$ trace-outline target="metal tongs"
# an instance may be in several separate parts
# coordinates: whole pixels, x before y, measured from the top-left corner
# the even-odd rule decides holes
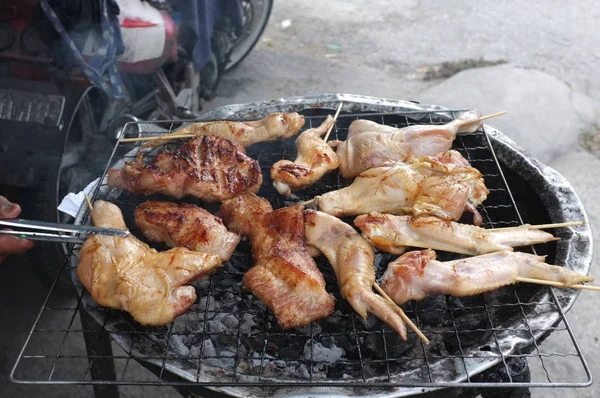
[[[37,221],[15,218],[17,219],[0,219],[0,227],[6,227],[30,229],[34,229],[44,231],[55,232],[57,233],[20,231],[0,230],[0,235],[10,235],[29,240],[70,243],[83,243],[89,234],[97,234],[121,237],[125,237],[129,235],[129,230],[123,230],[81,225],[83,226],[76,225]],[[58,232],[78,234],[77,235],[61,234]]]

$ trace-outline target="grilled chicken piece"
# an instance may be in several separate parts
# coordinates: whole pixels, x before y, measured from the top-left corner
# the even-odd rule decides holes
[[[149,201],[137,206],[134,212],[136,225],[140,228],[145,237],[152,242],[164,242],[171,247],[185,247],[193,251],[217,254],[223,262],[229,261],[240,240],[240,236],[227,230],[220,218],[216,217],[198,206],[183,203],[179,204],[168,202]]]
[[[356,120],[350,126],[347,140],[342,142],[331,140],[330,145],[337,148],[336,153],[338,157],[340,172],[343,177],[349,179],[368,169],[404,162],[412,156],[417,157],[428,155],[435,155],[450,149],[457,133],[467,133],[474,132],[483,125],[479,119],[482,115],[477,111],[470,111],[462,114],[455,120],[444,125],[417,125],[400,128],[394,128],[366,120]]]
[[[450,151],[436,156],[423,156],[413,163],[374,168],[361,173],[350,186],[315,197],[315,203],[320,210],[335,216],[350,216],[369,213],[375,211],[386,213],[399,214],[411,213],[416,216],[428,214],[447,220],[458,220],[465,210],[474,212],[474,224],[481,224],[481,218],[475,208],[487,198],[488,191],[480,172],[470,166],[458,152]]]
[[[335,122],[334,117],[328,116],[324,122],[318,127],[304,131],[300,135],[296,140],[296,146],[298,150],[298,154],[296,160],[292,162],[288,160],[282,160],[274,164],[271,169],[271,176],[274,186],[280,194],[287,196],[291,195],[292,191],[303,189],[315,183],[327,173],[337,168],[339,164],[337,156],[332,148],[324,142],[321,138]]]
[[[101,305],[129,312],[141,324],[159,326],[167,324],[186,311],[196,300],[195,288],[182,285],[206,275],[222,264],[217,254],[200,253],[181,248],[172,249],[165,252],[157,252],[130,234],[127,238],[102,235],[90,235],[84,243],[80,251],[77,273],[82,283],[94,299]],[[94,224],[99,227],[127,229],[120,209],[113,204],[102,201],[95,201],[92,213]]]
[[[334,217],[324,213],[308,209],[305,213],[305,232],[307,244],[315,247],[325,255],[333,268],[339,285],[341,294],[362,318],[366,320],[368,311],[394,328],[404,341],[407,337],[405,324],[398,314],[393,304],[373,292],[372,287],[375,281],[374,259],[375,255],[371,246],[349,225]]]
[[[382,288],[399,306],[410,300],[420,300],[429,295],[439,295],[443,294],[458,297],[470,296],[497,289],[503,286],[512,284],[516,282],[515,277],[525,277],[560,282],[568,286],[578,283],[593,281],[593,278],[562,267],[546,264],[543,257],[520,252],[501,251],[454,261],[442,262],[436,260],[436,253],[431,249],[406,253],[390,264],[383,277]]]
[[[210,135],[217,136],[235,141],[244,147],[246,147],[259,142],[272,141],[282,138],[288,138],[295,135],[303,126],[305,122],[304,116],[297,113],[284,113],[278,112],[267,115],[265,118],[255,121],[236,122],[230,121],[223,121],[201,122],[194,123],[186,127],[165,135],[165,139],[151,141],[145,144],[144,147],[154,147],[162,145],[172,140],[169,136],[188,134],[199,136]]]
[[[402,216],[373,212],[367,215],[361,215],[354,220],[354,224],[362,231],[362,236],[378,249],[390,253],[400,255],[409,247],[428,248],[469,255],[476,255],[505,250],[512,251],[512,247],[529,245],[557,240],[552,234],[540,230],[530,229],[530,224],[508,229],[487,229],[451,221],[446,221],[433,217],[424,216],[420,217]]]
[[[138,194],[147,194],[161,193],[179,199],[187,195],[191,195],[208,202],[220,201],[231,198],[247,191],[252,192],[258,192],[262,182],[262,173],[257,161],[245,155],[245,149],[238,144],[230,140],[214,136],[203,136],[191,140],[174,150],[166,150],[162,152],[146,165],[144,165],[142,152],[137,157],[135,162],[126,163],[122,170],[109,169],[108,174],[108,184],[112,187],[123,189]]]
[[[269,202],[252,194],[245,194],[224,202],[219,213],[228,228],[238,233],[248,236],[251,242],[254,265],[243,277],[243,286],[250,290],[264,302],[273,312],[279,324],[283,329],[296,328],[331,315],[335,305],[335,298],[325,291],[325,281],[316,264],[308,252],[304,238],[304,217],[302,204],[272,211]]]

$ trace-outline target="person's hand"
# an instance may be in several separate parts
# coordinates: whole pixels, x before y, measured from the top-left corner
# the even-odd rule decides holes
[[[8,256],[22,253],[30,249],[34,246],[34,242],[28,240],[17,238],[13,236],[4,235],[0,235],[0,263],[2,263],[6,258]],[[4,197],[0,195],[0,219],[17,218],[21,212],[20,206],[9,201]]]

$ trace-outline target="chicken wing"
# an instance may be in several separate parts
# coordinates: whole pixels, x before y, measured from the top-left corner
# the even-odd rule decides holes
[[[502,251],[453,261],[441,262],[436,260],[436,253],[432,249],[409,252],[400,257],[389,265],[382,279],[382,288],[399,306],[410,300],[420,300],[429,295],[445,294],[457,297],[470,296],[497,289],[503,286],[515,283],[515,277],[532,278],[560,282],[568,286],[578,283],[593,281],[593,278],[562,267],[546,264],[543,257],[521,252]]]
[[[79,278],[84,286],[94,299],[101,305],[129,312],[136,321],[145,325],[158,326],[167,324],[186,311],[196,300],[195,288],[182,285],[206,275],[221,265],[219,257],[213,254],[195,252],[182,248],[177,248],[162,252],[157,252],[131,235],[124,238],[104,235],[90,235],[81,247],[77,272]],[[95,201],[92,213],[94,224],[99,227],[127,229],[120,209],[113,204],[102,201]]]
[[[244,147],[260,142],[273,141],[282,138],[288,138],[296,134],[303,126],[305,122],[304,116],[297,113],[284,113],[278,112],[267,115],[265,118],[255,121],[236,122],[230,121],[223,121],[201,122],[194,123],[186,127],[165,135],[165,139],[151,141],[145,144],[144,147],[153,147],[160,146],[172,140],[169,136],[189,134],[198,136],[211,135],[233,140]]]
[[[368,311],[373,314],[394,328],[404,341],[407,337],[405,324],[396,311],[393,304],[373,292],[372,288],[375,278],[374,260],[375,255],[371,246],[349,225],[334,217],[324,213],[308,209],[305,213],[305,232],[307,244],[315,247],[321,251],[327,258],[334,270],[339,284],[341,294],[362,318],[366,320]]]
[[[348,179],[356,176],[362,172],[371,168],[389,165],[405,161],[411,156],[419,157],[426,155],[434,155],[449,150],[457,133],[475,132],[483,124],[479,119],[482,115],[477,111],[470,111],[462,114],[456,119],[444,125],[415,125],[402,128],[394,128],[366,120],[358,120],[351,123],[347,140],[342,142],[331,141],[330,145],[337,148],[336,153],[338,157],[340,172],[343,177]]]
[[[447,220],[458,220],[466,209],[475,213],[474,224],[481,224],[481,217],[474,208],[480,204],[487,198],[488,191],[480,172],[474,168],[464,166],[460,159],[465,160],[458,152],[450,151],[454,154],[445,154],[434,157],[425,156],[412,163],[374,168],[361,173],[350,186],[315,197],[315,203],[320,210],[335,216],[350,216],[369,213],[375,211],[386,213],[399,214],[411,213],[415,216],[429,214]]]
[[[252,194],[246,194],[223,202],[219,214],[228,228],[238,233],[248,236],[251,242],[254,265],[243,277],[243,286],[250,290],[264,302],[273,312],[280,326],[284,329],[299,327],[329,316],[334,310],[335,298],[325,291],[325,281],[316,264],[309,254],[305,243],[303,205],[298,205],[272,211],[269,202]]]
[[[185,247],[193,251],[217,254],[223,262],[229,261],[240,240],[240,236],[227,230],[220,218],[216,217],[200,207],[184,203],[179,204],[168,202],[149,201],[137,206],[134,212],[135,222],[149,241],[156,242],[164,242],[171,247]]]
[[[318,127],[304,131],[300,135],[296,140],[296,144],[298,151],[297,159],[293,162],[286,160],[282,160],[274,164],[271,169],[271,176],[274,186],[280,194],[287,196],[291,195],[292,191],[303,189],[313,184],[321,178],[327,173],[337,168],[339,164],[337,156],[332,148],[324,142],[321,138],[335,122],[334,117],[328,116],[324,122]]]
[[[262,184],[262,173],[257,161],[247,156],[243,147],[230,140],[214,136],[203,136],[191,140],[173,151],[165,150],[144,166],[143,153],[139,154],[135,162],[126,163],[122,170],[109,169],[108,174],[108,184],[113,187],[147,195],[155,193],[161,193],[179,199],[187,195],[191,195],[208,202],[221,201],[238,195],[246,191],[257,192]]]
[[[449,221],[441,220],[435,217],[424,216],[420,217],[402,216],[373,212],[367,215],[358,216],[353,222],[362,232],[362,236],[370,242],[377,249],[394,254],[403,254],[408,247],[428,248],[463,254],[474,255],[484,254],[504,250],[513,251],[512,247],[529,245],[557,240],[552,234],[540,230],[530,229],[530,224],[508,229],[485,229],[475,226]]]

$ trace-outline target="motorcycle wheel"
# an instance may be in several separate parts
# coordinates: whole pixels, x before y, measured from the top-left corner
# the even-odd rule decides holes
[[[272,10],[273,0],[242,0],[242,26],[237,40],[232,50],[228,60],[223,71],[228,72],[234,69],[251,51],[257,43],[266,27]]]

